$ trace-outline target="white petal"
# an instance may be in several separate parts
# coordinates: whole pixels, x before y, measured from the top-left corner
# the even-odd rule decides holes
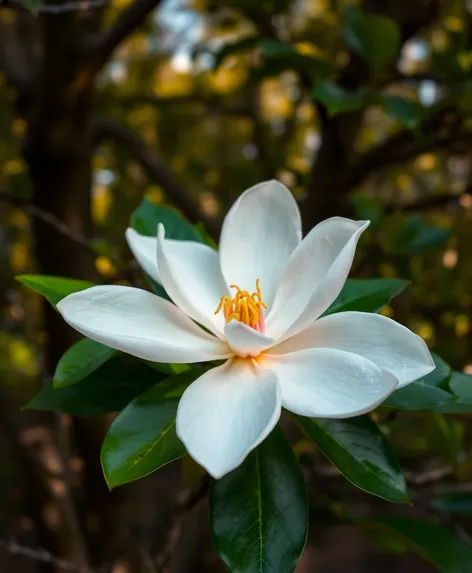
[[[381,369],[372,362],[358,355],[329,348],[315,348],[277,356],[264,354],[259,363],[262,368],[271,369],[277,376],[282,392],[282,406],[293,412],[305,416],[331,418],[347,418],[369,412],[382,402],[397,386],[397,379],[391,374]]]
[[[250,452],[264,440],[275,426],[280,416],[281,408],[280,389],[276,377],[272,372],[263,370],[253,360],[235,359],[205,373],[184,392],[178,407],[176,422],[177,434],[186,447],[190,455],[214,477],[218,479],[241,464]]]
[[[295,200],[289,190],[278,181],[272,180],[255,186],[244,192],[233,205],[226,217],[223,224],[220,242],[220,254],[221,268],[228,285],[235,284],[244,290],[255,291],[256,279],[260,279],[263,298],[267,305],[271,303],[278,280],[289,257],[301,240],[301,223],[299,210]]]
[[[173,304],[144,290],[123,286],[113,285],[109,286],[97,286],[69,295],[58,303],[57,307],[67,323],[87,337],[116,349],[150,361],[160,362],[188,363],[227,358],[231,354],[227,344],[202,330]]]
[[[280,281],[273,304],[269,311],[266,322],[267,334],[277,339],[282,336],[286,338],[299,332],[319,317],[337,297],[343,286],[350,269],[359,237],[369,224],[368,220],[358,222],[334,216],[314,227],[290,257]]]
[[[154,280],[161,284],[161,282],[157,262],[157,237],[151,237],[142,235],[138,233],[132,228],[128,228],[125,233],[128,245],[134,256],[143,270]]]
[[[243,357],[248,356],[258,356],[261,351],[271,346],[275,343],[275,340],[266,336],[243,323],[236,320],[233,320],[226,325],[224,331],[228,343],[236,354]]]
[[[168,294],[176,305],[189,316],[222,338],[225,320],[222,312],[215,316],[220,299],[224,295],[228,295],[228,291],[220,269],[218,254],[215,250],[206,245],[189,241],[173,241],[164,239],[165,232],[163,225],[159,223],[158,230],[158,241],[157,250],[158,264],[163,285]]]
[[[329,347],[357,354],[370,360],[383,369],[388,371],[397,378],[401,387],[431,372],[436,367],[424,340],[405,327],[394,321],[381,315],[358,312],[343,312],[322,318],[300,333],[271,349],[271,353],[275,354],[292,352],[303,349],[317,347]]]

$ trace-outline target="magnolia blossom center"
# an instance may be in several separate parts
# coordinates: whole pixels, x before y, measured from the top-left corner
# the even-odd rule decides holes
[[[262,333],[265,331],[265,327],[263,310],[268,308],[262,298],[259,278],[256,281],[256,291],[251,294],[247,291],[242,289],[236,285],[230,285],[230,288],[237,290],[233,298],[226,296],[221,297],[219,304],[215,312],[215,315],[222,311],[228,324],[232,319],[241,322]]]

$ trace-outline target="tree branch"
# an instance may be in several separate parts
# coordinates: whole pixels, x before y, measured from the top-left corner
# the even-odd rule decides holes
[[[444,150],[453,149],[457,152],[464,151],[472,142],[472,131],[462,129],[458,130],[446,128],[438,128],[436,133],[428,133],[424,130],[421,136],[406,129],[397,134],[392,136],[356,159],[351,167],[348,176],[348,183],[350,188],[355,187],[374,170],[410,160],[422,153]]]
[[[164,106],[187,104],[197,104],[204,105],[209,112],[214,112],[234,116],[248,117],[252,111],[246,106],[233,106],[225,104],[219,97],[212,95],[205,96],[205,95],[197,92],[188,94],[174,96],[162,97],[149,94],[134,95],[121,97],[118,102],[124,105],[132,105],[143,104],[154,105],[159,107]]]
[[[95,73],[101,69],[113,52],[119,45],[123,41],[137,28],[142,25],[145,20],[152,11],[159,6],[162,0],[135,0],[132,4],[122,12],[115,22],[108,28],[87,40],[82,48],[85,56],[91,60]]]
[[[6,191],[0,190],[0,202],[6,203],[23,209],[31,216],[39,219],[53,228],[58,233],[68,238],[77,244],[87,249],[92,250],[95,254],[95,249],[92,242],[85,237],[72,231],[69,227],[56,217],[50,213],[36,206],[24,199],[15,197]]]
[[[213,238],[217,239],[219,235],[219,225],[216,220],[208,217],[201,209],[197,201],[190,196],[147,144],[138,134],[126,126],[107,118],[96,118],[94,128],[95,143],[105,140],[114,141],[128,151],[141,165],[151,179],[161,186],[169,198],[182,213],[193,223],[203,222],[207,230]]]

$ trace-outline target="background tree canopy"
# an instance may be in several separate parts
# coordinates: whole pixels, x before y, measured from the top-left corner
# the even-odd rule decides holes
[[[65,282],[53,292],[27,275],[38,273],[100,283],[147,285],[124,241],[124,229],[131,223],[142,234],[154,233],[156,216],[164,216],[181,232],[211,243],[218,240],[222,216],[241,192],[259,181],[276,178],[292,189],[301,209],[305,232],[324,218],[340,215],[372,221],[360,244],[351,277],[391,279],[378,307],[404,287],[399,278],[412,282],[381,311],[420,334],[437,356],[437,378],[421,381],[409,394],[399,394],[372,416],[394,446],[405,475],[413,507],[392,504],[356,489],[335,469],[300,431],[287,421],[287,433],[302,464],[310,502],[310,535],[297,572],[384,571],[466,573],[472,532],[472,458],[470,448],[472,390],[472,4],[467,0],[367,0],[363,2],[335,0],[87,0],[79,1],[5,0],[0,6],[0,286],[0,454],[0,569],[10,573],[66,570],[123,573],[223,571],[223,566],[210,542],[206,479],[188,456],[143,479],[108,492],[100,464],[100,447],[115,412],[170,372],[158,372],[119,355],[99,355],[94,364],[82,364],[81,385],[51,391],[50,379],[72,381],[70,370],[55,368],[63,353],[79,339],[53,308],[71,285]],[[362,475],[378,462],[343,440],[343,421],[303,427],[308,436],[332,436],[325,454],[342,473]],[[401,502],[385,483],[382,498]],[[74,348],[78,356],[90,356],[90,347]],[[355,430],[364,436],[372,430],[368,424]],[[108,476],[113,486],[130,480]],[[27,411],[19,411],[41,389]],[[25,286],[44,294],[52,305]]]

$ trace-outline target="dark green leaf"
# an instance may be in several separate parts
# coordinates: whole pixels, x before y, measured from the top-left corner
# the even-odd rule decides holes
[[[393,297],[401,293],[408,286],[408,281],[400,279],[348,279],[337,298],[324,314],[327,315],[339,312],[350,311],[358,311],[376,313],[386,306]]]
[[[387,249],[391,254],[406,255],[410,256],[421,253],[430,249],[438,248],[443,246],[451,234],[451,230],[425,224],[423,215],[419,214],[415,214],[406,218],[401,226],[397,228],[390,238]]]
[[[81,380],[93,372],[102,365],[116,353],[115,350],[92,340],[85,338],[75,344],[66,351],[58,362],[53,378],[53,386],[56,388],[65,387],[75,383]]]
[[[362,194],[356,194],[351,196],[351,201],[355,210],[356,218],[363,220],[370,220],[372,228],[377,229],[379,228],[384,212],[384,208],[382,202],[375,198]]]
[[[123,354],[118,354],[88,376],[74,385],[62,388],[54,388],[51,384],[42,389],[28,404],[25,408],[37,410],[59,410],[76,415],[93,415],[122,410],[132,399],[152,386],[166,378],[166,376],[149,367],[142,360]]]
[[[318,101],[322,103],[327,110],[329,116],[355,111],[363,108],[370,103],[370,96],[365,90],[348,91],[339,85],[329,81],[318,81],[313,91],[313,97]]]
[[[424,108],[419,101],[413,99],[386,94],[386,95],[379,95],[379,102],[387,114],[393,119],[398,121],[410,129],[414,128],[422,118],[424,113]]]
[[[431,502],[431,506],[438,511],[451,514],[455,514],[472,515],[472,493],[452,493],[434,497],[434,498]]]
[[[264,78],[278,75],[283,71],[289,69],[308,74],[314,77],[325,77],[330,71],[330,65],[326,62],[312,55],[303,54],[296,50],[291,44],[269,39],[263,39],[260,44],[260,53],[263,60],[262,66],[254,71],[252,75],[252,81],[259,81]]]
[[[229,570],[235,573],[292,573],[304,546],[307,532],[307,504],[303,477],[294,454],[278,426],[272,433],[255,451],[251,453],[242,465],[231,473],[214,482],[211,493],[211,524],[213,540],[216,548]]]
[[[409,549],[429,561],[443,573],[465,573],[470,570],[472,561],[472,548],[460,538],[442,525],[422,520],[399,516],[389,516],[359,522],[368,534],[371,531],[396,538],[405,543]]]
[[[20,282],[29,288],[42,295],[55,307],[60,300],[70,294],[90,288],[95,285],[88,281],[72,279],[62,277],[28,274],[30,275],[21,275],[17,277]]]
[[[455,395],[464,400],[472,401],[472,376],[461,372],[453,371],[449,384],[450,389]]]
[[[138,232],[143,235],[152,236],[157,236],[158,223],[162,223],[165,228],[165,234],[166,238],[199,242],[204,242],[202,237],[197,228],[191,224],[185,219],[174,209],[170,207],[155,204],[144,198],[139,205],[131,215],[131,226]]]
[[[367,415],[344,420],[326,419],[319,419],[296,416],[296,420],[301,426],[306,434],[347,479],[362,490],[392,502],[405,503],[409,501],[404,479],[395,453],[379,428]]]
[[[436,366],[435,370],[426,376],[406,386],[395,391],[382,405],[400,409],[413,410],[418,410],[434,408],[448,403],[454,400],[453,395],[447,391],[449,380],[451,376],[451,369],[439,356],[432,354]]]
[[[364,14],[354,7],[350,7],[346,12],[344,34],[346,42],[351,49],[363,58],[374,72],[379,72],[395,59],[398,55],[401,43],[401,34],[398,26],[394,20],[385,16],[370,14]]]
[[[179,398],[186,387],[206,370],[198,368],[170,378],[146,391],[133,400],[118,416],[112,424],[102,445],[101,458],[104,475],[110,489],[122,484],[141,478],[185,454],[185,448],[177,437],[175,429],[175,420]]]

